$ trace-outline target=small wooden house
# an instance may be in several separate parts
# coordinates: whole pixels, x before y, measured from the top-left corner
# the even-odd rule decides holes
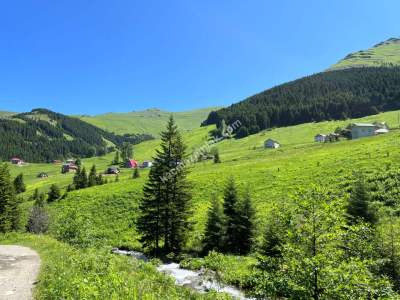
[[[109,167],[106,171],[106,174],[113,175],[119,174],[120,172],[119,168],[115,166],[111,166],[113,167]]]
[[[125,163],[125,167],[128,168],[137,168],[138,166],[138,162],[136,160],[132,159],[128,159]]]
[[[153,162],[149,161],[144,161],[142,164],[142,168],[151,168],[153,164]]]
[[[323,134],[318,134],[314,137],[314,141],[316,142],[320,142],[322,143],[326,141],[327,135]]]
[[[276,141],[272,139],[267,139],[264,143],[264,147],[267,148],[279,148],[280,146],[279,142]]]
[[[76,172],[78,170],[78,166],[77,166],[73,164],[64,164],[63,163],[61,172],[63,173]]]
[[[17,165],[21,165],[25,162],[21,159],[16,157],[12,157],[14,158],[11,158],[11,163]]]

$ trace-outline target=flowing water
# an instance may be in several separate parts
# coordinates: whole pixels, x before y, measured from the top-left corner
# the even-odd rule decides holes
[[[203,293],[212,290],[219,292],[223,292],[231,296],[236,299],[243,300],[249,300],[252,298],[247,298],[242,291],[235,287],[226,285],[220,283],[212,276],[206,274],[205,270],[195,271],[190,270],[181,268],[179,264],[175,263],[169,263],[167,264],[162,264],[157,267],[158,271],[169,275],[175,279],[176,285],[181,286],[188,287]],[[143,261],[148,261],[148,259],[143,253],[134,251],[129,251],[117,249],[113,249],[113,253],[117,254],[130,256]]]

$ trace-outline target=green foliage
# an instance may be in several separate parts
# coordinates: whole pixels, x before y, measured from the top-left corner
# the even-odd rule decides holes
[[[399,109],[398,96],[400,92],[400,67],[378,67],[374,68],[351,69],[320,73],[289,82],[257,94],[230,106],[210,113],[203,125],[215,124],[219,127],[223,119],[230,125],[240,120],[241,125],[236,134],[239,139],[268,128],[279,127],[326,120],[339,120],[349,118],[354,118],[376,114],[380,112]]]
[[[18,194],[22,193],[26,191],[26,187],[23,178],[23,174],[21,173],[15,178],[13,182],[16,193]]]
[[[19,212],[18,208],[19,202],[16,197],[14,188],[9,171],[7,164],[0,164],[0,233],[2,233],[18,229],[19,217]]]
[[[134,170],[133,175],[133,179],[139,178],[140,176],[139,168],[137,166]]]
[[[251,192],[247,189],[244,196],[238,203],[236,210],[236,223],[239,240],[235,248],[237,252],[242,255],[248,254],[250,251],[253,243],[254,231],[255,210],[254,210],[250,193]]]
[[[209,209],[207,219],[203,249],[204,252],[207,253],[212,250],[220,252],[224,250],[224,241],[225,235],[224,220],[224,216],[222,206],[217,196],[213,193],[211,205]]]
[[[141,214],[137,226],[142,235],[141,241],[148,250],[158,256],[162,242],[162,253],[167,254],[171,253],[178,254],[181,252],[185,242],[185,234],[189,225],[188,218],[190,214],[189,207],[189,201],[191,200],[190,187],[186,179],[187,172],[183,163],[185,156],[185,146],[172,116],[171,116],[168,122],[166,130],[161,133],[161,149],[157,151],[153,167],[151,168],[148,181],[144,188],[144,196],[140,205]]]
[[[223,208],[225,219],[225,251],[232,253],[239,253],[237,248],[240,242],[241,237],[239,236],[240,232],[239,233],[237,225],[237,221],[238,211],[237,213],[238,198],[237,191],[234,179],[231,175],[228,180],[225,187],[224,192],[224,197]]]
[[[44,109],[36,109],[29,113],[18,114],[6,119],[0,117],[0,139],[2,142],[0,145],[0,157],[8,159],[14,156],[19,156],[26,161],[33,162],[47,162],[58,159],[66,158],[70,155],[84,157],[100,156],[105,154],[111,150],[108,144],[121,145],[125,142],[135,144],[153,138],[146,134],[120,136],[110,133],[78,119],[60,114]]]
[[[126,142],[122,144],[121,149],[121,157],[123,162],[125,162],[127,160],[132,158],[133,156],[133,148],[131,144]]]
[[[365,180],[362,174],[357,174],[356,179],[351,192],[349,201],[347,207],[347,213],[349,217],[350,222],[354,223],[359,221],[359,220],[368,222],[372,223],[375,222],[375,217],[372,211],[369,206],[369,200],[370,202],[369,195],[367,189],[365,185]]]
[[[113,165],[119,165],[121,163],[120,158],[120,152],[118,151],[116,151],[115,154],[113,161],[110,163]]]
[[[0,235],[0,243],[5,244],[17,244],[30,247],[40,254],[42,266],[38,282],[35,291],[35,299],[130,299],[134,300],[147,299],[151,300],[155,299],[176,300],[185,299],[192,300],[201,299],[206,300],[229,299],[223,295],[209,294],[200,295],[185,288],[176,287],[172,279],[158,272],[153,265],[125,257],[114,255],[105,249],[77,249],[48,237],[40,236],[8,234],[10,235]]]
[[[57,184],[52,184],[48,193],[48,197],[47,200],[48,202],[52,202],[57,200],[61,197],[61,193],[60,189]]]

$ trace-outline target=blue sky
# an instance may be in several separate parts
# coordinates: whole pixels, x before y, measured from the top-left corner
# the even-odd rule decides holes
[[[44,107],[68,114],[95,114],[112,111],[129,111],[155,107],[171,111],[179,111],[215,105],[228,105],[275,85],[323,70],[351,52],[366,48],[386,39],[400,36],[400,23],[398,17],[400,2],[396,0],[340,0],[330,1],[310,0],[306,1],[230,0],[171,0],[147,1],[123,0],[110,1],[68,0],[41,0],[15,1],[0,1],[0,110],[25,111],[38,107]]]

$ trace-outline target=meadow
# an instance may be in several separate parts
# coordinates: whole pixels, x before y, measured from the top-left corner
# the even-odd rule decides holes
[[[190,171],[189,179],[193,187],[191,227],[189,232],[186,250],[190,253],[197,253],[201,250],[205,223],[212,193],[217,193],[220,198],[228,176],[234,177],[241,195],[249,187],[256,211],[256,240],[260,240],[263,229],[271,208],[276,204],[290,204],[292,195],[300,188],[309,188],[313,183],[331,188],[341,189],[344,183],[352,178],[354,171],[362,171],[367,174],[378,173],[390,169],[398,169],[400,165],[398,117],[399,111],[384,113],[356,120],[333,121],[305,124],[269,130],[241,139],[226,139],[216,144],[222,161],[219,165],[210,160],[199,162],[189,166]],[[108,251],[114,247],[140,250],[139,235],[135,228],[135,222],[138,215],[138,203],[142,195],[142,187],[146,180],[148,170],[142,170],[140,178],[132,179],[132,170],[125,169],[117,182],[67,193],[64,199],[48,205],[52,222],[49,232],[50,236],[80,251],[93,248]],[[355,121],[363,122],[386,121],[391,129],[389,134],[355,140],[343,140],[333,143],[314,143],[313,138],[316,133],[330,133],[338,127],[344,127]],[[65,187],[72,179],[72,175],[60,174],[59,166],[48,164],[30,164],[24,167],[10,166],[13,174],[24,173],[28,189],[26,197],[36,188],[41,188],[44,192],[53,182]],[[228,256],[220,256],[223,281],[244,286],[254,262],[252,257],[240,259]],[[184,139],[188,147],[189,153],[208,143],[210,130],[214,127],[202,127],[188,132],[184,132]],[[134,157],[140,161],[151,159],[160,143],[157,139],[136,145],[134,149]],[[99,171],[105,169],[112,159],[113,154],[102,157],[82,160],[87,169],[95,163]],[[268,137],[276,139],[283,145],[277,149],[264,149],[263,144]],[[185,261],[187,266],[194,268],[198,265],[207,263],[207,259]],[[35,177],[38,171],[49,172],[50,178],[41,180]],[[32,205],[28,202],[22,205],[26,211]]]

